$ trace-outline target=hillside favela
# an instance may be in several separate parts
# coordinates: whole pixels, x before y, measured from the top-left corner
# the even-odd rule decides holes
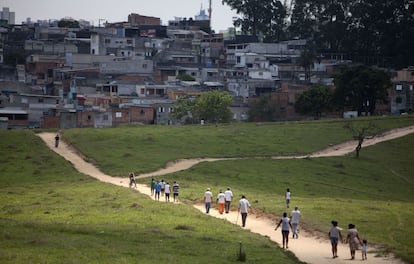
[[[1,0],[0,6],[0,264],[136,264],[276,264],[414,264],[414,220],[414,0],[133,0],[111,1]]]
[[[351,18],[341,17],[333,11],[326,10],[312,18],[299,19],[300,6],[282,6],[286,11],[277,25],[270,27],[261,20],[252,23],[252,14],[242,14],[239,19],[234,18],[235,27],[217,32],[211,28],[209,11],[211,7],[194,11],[194,16],[173,18],[164,25],[159,18],[135,13],[125,14],[125,21],[110,23],[100,18],[98,25],[82,20],[77,21],[68,17],[57,20],[15,22],[15,12],[3,6],[0,23],[0,107],[1,129],[35,128],[55,128],[112,127],[126,123],[168,125],[221,122],[278,121],[333,117],[355,117],[365,115],[401,115],[413,110],[414,65],[412,44],[412,28],[411,3],[401,7],[396,4],[402,21],[393,21],[394,34],[377,34],[380,30],[387,31],[386,25],[379,25],[371,32],[363,25],[353,25]],[[208,110],[189,108],[189,103],[214,92],[225,97],[229,112],[213,115]],[[331,16],[331,20],[321,23],[317,16]],[[352,78],[361,79],[358,85],[350,83]]]

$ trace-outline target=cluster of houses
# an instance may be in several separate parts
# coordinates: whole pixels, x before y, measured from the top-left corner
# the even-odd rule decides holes
[[[175,119],[173,114],[175,101],[181,97],[196,97],[207,91],[216,90],[226,90],[235,98],[231,108],[234,120],[246,121],[249,104],[263,93],[270,94],[277,107],[274,120],[288,120],[301,118],[294,110],[295,97],[314,84],[333,85],[331,73],[344,65],[352,63],[338,54],[325,54],[314,64],[309,79],[299,60],[307,40],[293,40],[276,43],[262,43],[255,37],[235,34],[234,28],[222,33],[213,32],[203,9],[194,19],[176,18],[164,26],[159,18],[130,14],[127,22],[112,23],[97,27],[82,25],[78,28],[67,28],[57,27],[56,22],[13,24],[0,20],[0,127],[5,129],[26,128],[55,128],[110,127],[128,123],[136,123],[166,125],[181,124],[182,120]],[[390,113],[401,113],[413,110],[414,67],[396,72],[390,92],[390,104],[383,111]]]

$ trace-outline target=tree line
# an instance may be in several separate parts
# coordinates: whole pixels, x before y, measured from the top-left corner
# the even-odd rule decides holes
[[[400,69],[414,64],[414,1],[408,0],[291,0],[280,1],[276,0],[222,0],[222,4],[226,4],[236,11],[239,16],[233,20],[233,24],[244,34],[257,36],[265,42],[276,42],[291,39],[308,39],[316,48],[318,54],[333,54],[340,55],[344,58],[367,65],[376,65],[389,68]]]
[[[374,115],[377,102],[388,103],[388,96],[387,89],[391,86],[390,75],[384,70],[363,65],[359,65],[344,68],[333,75],[335,87],[317,84],[307,89],[302,93],[297,95],[294,106],[296,112],[305,116],[311,116],[317,119],[321,118],[324,113],[328,113],[334,111],[344,112],[345,111],[356,111],[359,115]],[[213,90],[204,93],[199,97],[180,97],[174,105],[173,116],[177,119],[186,124],[196,124],[203,120],[208,123],[223,123],[230,122],[232,119],[230,108],[233,102],[233,97],[226,91]],[[275,121],[278,107],[276,102],[272,98],[271,94],[264,93],[254,100],[250,100],[249,104],[248,115],[249,121]]]

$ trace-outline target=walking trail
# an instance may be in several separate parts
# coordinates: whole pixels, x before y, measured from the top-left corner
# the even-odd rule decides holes
[[[328,237],[315,236],[315,232],[308,230],[301,229],[299,239],[293,239],[289,238],[289,250],[295,254],[300,260],[308,263],[323,264],[337,263],[340,264],[350,262],[350,256],[348,244],[338,244],[338,258],[332,260],[331,247]],[[44,141],[47,146],[70,162],[80,172],[95,178],[100,181],[128,188],[129,182],[129,178],[114,177],[104,174],[92,164],[89,163],[74,149],[61,140],[58,149],[54,145],[54,133],[41,133],[37,135]],[[282,236],[280,230],[274,232],[275,222],[262,214],[253,211],[247,218],[246,229],[252,232],[268,237],[280,246],[282,243]],[[212,162],[222,160],[230,160],[227,158],[200,158],[198,159],[189,159],[179,160],[168,163],[166,167],[150,173],[142,174],[137,176],[138,178],[155,177],[171,173],[188,169],[201,162]],[[356,141],[349,141],[314,153],[309,155],[299,156],[276,156],[272,159],[284,159],[317,157],[340,156],[353,152],[356,145]],[[391,130],[364,141],[363,147],[368,146],[414,133],[414,126]],[[376,256],[375,252],[376,248],[371,243],[368,253],[368,259],[363,263],[382,264],[404,264],[401,260],[395,258],[391,255],[383,256]],[[210,214],[211,216],[226,220],[234,224],[241,225],[241,219],[239,219],[237,211],[232,211],[228,214],[220,215],[216,209],[211,209]],[[147,185],[137,184],[138,191],[153,198]],[[203,205],[193,205],[204,214],[205,210]],[[356,258],[356,262],[362,261],[361,256],[359,251],[357,251]],[[344,230],[342,235],[346,236],[346,230]],[[331,227],[327,222],[327,230]]]

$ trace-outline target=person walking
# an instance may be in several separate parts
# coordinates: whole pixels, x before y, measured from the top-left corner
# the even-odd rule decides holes
[[[240,200],[239,199],[238,213],[241,213],[242,221],[242,227],[245,227],[249,208],[251,208],[251,206],[249,202],[243,194]]]
[[[204,200],[206,212],[206,214],[210,214],[209,213],[211,206],[212,199],[213,195],[211,191],[210,192],[210,188],[207,188],[206,192],[204,194]]]
[[[358,248],[359,244],[361,244],[361,239],[359,238],[359,234],[354,224],[349,224],[348,227],[348,233],[346,238],[346,242],[349,243],[351,257],[351,261],[355,259],[355,253]]]
[[[367,260],[367,248],[368,250],[367,240],[365,239],[363,239],[362,242],[361,252],[362,256],[362,260]]]
[[[286,212],[284,212],[283,215],[275,229],[276,231],[281,224],[282,226],[282,231],[281,229],[282,234],[282,238],[283,246],[284,249],[288,249],[289,232],[292,228],[292,227],[289,216],[288,218]]]
[[[174,203],[178,202],[176,203],[178,203],[179,189],[179,184],[175,181],[174,180],[173,187],[173,195]]]
[[[230,209],[231,202],[233,197],[233,194],[229,187],[228,187],[226,191],[224,192],[225,196],[225,213],[229,213]]]
[[[151,190],[151,196],[154,195],[156,182],[155,181],[153,177],[151,180],[151,186],[150,184],[151,188],[150,186]]]
[[[297,206],[296,205],[294,209],[291,213],[291,217],[292,231],[292,236],[293,240],[294,238],[298,239],[298,235],[299,231],[298,232],[299,223],[299,219],[301,216],[301,212],[299,211]]]
[[[288,209],[289,207],[291,197],[291,193],[289,188],[287,188],[285,195],[286,205]]]
[[[157,179],[155,186],[155,199],[159,201],[160,197],[161,188],[161,184]]]
[[[170,193],[171,191],[169,182],[166,182],[165,186],[164,184],[165,199],[166,202],[170,202]]]
[[[338,241],[343,241],[341,232],[341,228],[338,227],[338,222],[333,220],[331,222],[332,226],[328,234],[330,239],[332,250],[332,258],[336,258],[338,257],[337,253],[337,249]]]
[[[160,183],[161,185],[161,196],[164,196],[165,190],[165,183],[163,179],[162,179]]]
[[[55,137],[55,147],[57,148],[59,144],[60,136],[58,132]]]
[[[129,181],[129,185],[130,189],[134,184],[135,189],[137,187],[136,185],[135,176],[133,172],[132,171],[129,175],[130,183]]]
[[[221,191],[223,190],[220,190],[218,195],[217,198],[217,202],[218,210],[220,214],[223,214],[224,210],[225,202],[225,194]]]

